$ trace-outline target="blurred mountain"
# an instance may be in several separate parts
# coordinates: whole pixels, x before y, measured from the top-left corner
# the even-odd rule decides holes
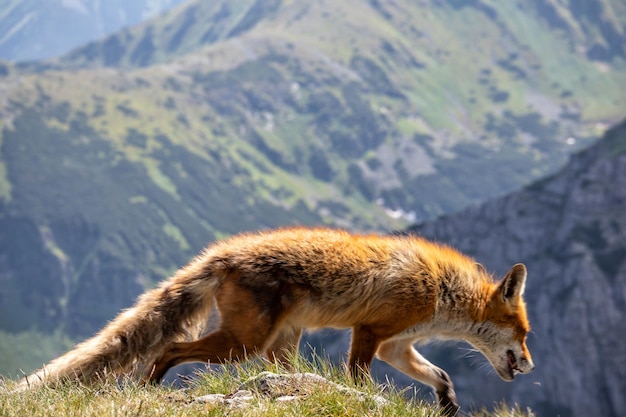
[[[626,99],[622,86],[626,84],[626,6],[623,2],[604,0],[590,8],[577,2],[537,1],[515,6],[480,1],[367,3],[353,0],[334,5],[269,1],[239,0],[215,2],[189,1],[165,15],[84,46],[59,59],[31,67],[93,71],[103,67],[139,73],[148,78],[161,73],[160,79],[175,80],[186,98],[192,89],[199,103],[212,105],[216,114],[206,121],[230,119],[226,124],[238,134],[252,120],[261,139],[248,140],[277,165],[299,167],[298,175],[310,175],[325,182],[341,183],[409,221],[427,219],[511,191],[560,167],[568,153],[585,146],[623,115]]]
[[[78,46],[110,34],[126,26],[136,24],[182,2],[182,0],[52,0],[0,0],[0,59],[15,61],[26,61],[49,58],[63,54]]]
[[[291,224],[325,224],[363,230],[390,231],[502,195],[557,170],[571,152],[588,145],[610,124],[621,118],[626,107],[626,59],[623,24],[626,6],[618,0],[597,1],[592,8],[578,2],[534,1],[521,4],[481,1],[313,2],[226,0],[210,2],[188,1],[155,18],[79,48],[59,58],[29,63],[0,63],[0,328],[5,339],[30,331],[29,340],[41,333],[82,338],[96,330],[144,290],[183,264],[208,242],[239,231]]]
[[[604,138],[592,147],[574,155],[564,169],[553,176],[510,195],[413,228],[412,232],[450,244],[474,256],[483,264],[502,274],[514,263],[524,262],[529,270],[526,292],[529,316],[533,329],[528,341],[537,369],[531,375],[520,375],[512,384],[505,384],[495,377],[476,383],[477,376],[457,369],[451,375],[465,398],[505,398],[530,406],[541,415],[580,416],[623,416],[626,412],[626,352],[623,347],[623,338],[626,331],[626,228],[626,121],[608,131]],[[438,357],[445,362],[445,355],[440,352]]]

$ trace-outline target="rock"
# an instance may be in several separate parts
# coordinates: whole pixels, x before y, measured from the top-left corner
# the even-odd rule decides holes
[[[195,398],[195,401],[239,407],[247,405],[259,396],[271,398],[276,401],[285,402],[302,400],[308,396],[316,390],[328,388],[350,395],[355,396],[360,400],[371,399],[378,406],[382,406],[388,403],[386,399],[377,395],[371,396],[361,391],[338,384],[328,380],[322,376],[310,373],[277,374],[267,371],[247,380],[234,392],[228,395],[218,394],[210,394]]]

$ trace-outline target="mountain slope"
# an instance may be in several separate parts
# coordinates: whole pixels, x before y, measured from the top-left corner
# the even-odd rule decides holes
[[[506,5],[475,2],[379,5],[344,2],[329,9],[327,5],[242,0],[235,2],[188,2],[162,17],[92,44],[48,65],[58,69],[109,66],[127,68],[165,63],[153,68],[192,93],[202,103],[215,108],[216,115],[205,116],[202,123],[227,117],[230,130],[238,135],[237,125],[253,120],[264,144],[252,138],[255,147],[284,165],[299,166],[324,181],[342,182],[357,189],[366,199],[383,203],[387,208],[410,218],[426,219],[511,190],[558,167],[567,153],[588,143],[610,122],[618,120],[626,104],[621,87],[626,81],[623,28],[618,25],[625,9],[620,2],[600,2],[595,14],[584,15],[575,2],[567,7],[546,1],[510,9]],[[493,172],[491,177],[473,181],[478,170]],[[557,16],[568,24],[559,27]],[[607,61],[588,58],[602,55]]]
[[[601,1],[591,12],[575,2],[565,4],[544,0],[513,8],[502,3],[474,1],[379,4],[349,1],[334,5],[242,0],[234,2],[188,2],[162,17],[81,48],[50,65],[62,68],[106,67],[129,68],[173,61],[169,71],[188,71],[210,102],[238,95],[212,95],[217,86],[230,90],[232,81],[244,82],[242,106],[250,109],[257,118],[272,118],[268,125],[294,125],[307,142],[324,141],[320,150],[352,161],[348,166],[330,160],[330,169],[317,167],[317,173],[337,181],[333,173],[345,173],[368,199],[380,199],[388,208],[427,218],[509,191],[532,178],[538,178],[564,162],[563,155],[586,144],[602,132],[604,125],[619,120],[626,103],[621,87],[626,81],[626,34],[620,22],[626,17],[626,7],[619,1]],[[294,133],[277,131],[273,143],[288,159],[297,160],[296,152],[307,153],[293,144]],[[494,173],[487,183],[468,181],[479,168]],[[230,106],[222,111],[241,113],[243,109]]]
[[[181,2],[183,0],[109,0],[105,1],[63,0],[42,1],[32,0],[0,0],[0,59],[16,61],[24,61],[48,58],[60,55],[87,42],[100,38],[126,26],[138,23],[163,11]]]
[[[167,61],[197,48],[246,34],[261,35],[289,35],[291,41],[311,40],[324,51],[329,52],[346,46],[326,41],[358,34],[350,31],[355,28],[365,29],[358,32],[362,39],[353,39],[352,44],[357,47],[364,42],[382,42],[381,32],[388,36],[386,48],[395,49],[402,43],[404,48],[396,50],[396,54],[404,54],[408,63],[417,55],[450,55],[459,39],[447,38],[449,51],[443,48],[436,36],[461,31],[479,43],[465,45],[479,48],[490,41],[475,36],[481,29],[485,39],[494,33],[491,27],[470,27],[472,22],[498,26],[504,41],[510,42],[509,49],[529,47],[525,53],[499,63],[521,77],[526,76],[534,62],[514,63],[516,59],[524,60],[538,48],[552,49],[554,37],[560,37],[568,53],[575,51],[592,60],[608,62],[626,57],[626,35],[623,25],[626,15],[626,7],[622,2],[602,0],[590,6],[573,1],[535,0],[525,5],[509,6],[486,0],[425,1],[418,5],[402,2],[386,4],[373,0],[365,4],[350,0],[330,8],[323,4],[304,5],[278,0],[245,0],[205,2],[191,0],[161,17],[110,36],[105,40],[93,42],[70,53],[61,60],[65,65],[104,65],[108,66],[145,65]],[[134,56],[142,48],[135,48],[142,44],[152,44],[154,54],[142,53],[144,60],[136,60]],[[534,45],[534,37],[543,37],[553,31],[543,45]],[[440,19],[445,19],[456,27],[442,29]],[[419,52],[417,47],[428,43],[436,44]],[[111,48],[112,45],[126,46],[130,42],[131,48]],[[451,19],[451,12],[458,15]],[[118,54],[109,54],[115,49]]]
[[[462,381],[466,393],[491,397],[506,394],[507,398],[532,407],[541,415],[586,416],[592,415],[621,416],[626,412],[626,402],[623,395],[626,390],[625,357],[622,340],[626,327],[623,318],[626,312],[626,121],[609,131],[599,143],[573,157],[564,169],[554,176],[511,195],[414,228],[413,232],[446,242],[477,257],[479,261],[502,273],[515,262],[525,262],[529,270],[526,297],[533,332],[528,341],[537,367],[532,375],[520,376],[516,382],[507,387],[495,380],[477,386],[469,381]]]

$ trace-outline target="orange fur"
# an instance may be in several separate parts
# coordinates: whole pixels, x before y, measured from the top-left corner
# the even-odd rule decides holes
[[[140,297],[136,306],[121,314],[98,334],[29,378],[30,383],[41,381],[49,384],[61,379],[92,380],[105,369],[126,373],[137,363],[154,363],[148,375],[150,381],[159,381],[168,369],[177,364],[193,361],[219,363],[264,354],[270,359],[282,361],[296,350],[302,329],[329,327],[353,329],[348,366],[355,377],[367,371],[375,355],[416,379],[434,387],[444,410],[453,415],[458,409],[452,382],[446,373],[423,358],[412,346],[414,341],[436,337],[466,340],[482,351],[503,378],[509,380],[518,372],[529,372],[534,365],[524,342],[529,327],[522,295],[526,274],[524,265],[516,265],[499,284],[475,261],[450,248],[412,236],[356,235],[333,229],[286,228],[278,230],[238,235],[210,246],[188,265],[159,287]],[[184,336],[204,319],[214,300],[221,315],[220,328],[200,339],[185,343]]]

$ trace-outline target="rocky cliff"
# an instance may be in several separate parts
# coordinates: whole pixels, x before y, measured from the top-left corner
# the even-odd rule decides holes
[[[456,377],[465,397],[492,399],[503,396],[534,408],[542,415],[579,416],[620,416],[626,414],[626,352],[623,343],[626,330],[626,133],[626,121],[611,130],[594,146],[573,156],[563,170],[549,178],[511,195],[414,228],[413,232],[448,243],[474,256],[485,265],[502,275],[514,262],[527,263],[529,274],[526,296],[533,331],[528,342],[538,368],[532,375],[518,377],[513,384],[505,384],[494,377],[478,384],[467,379],[475,376]]]

